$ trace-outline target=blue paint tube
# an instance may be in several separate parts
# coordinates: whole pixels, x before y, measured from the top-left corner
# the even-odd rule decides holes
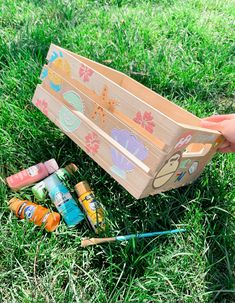
[[[54,174],[61,180],[59,181],[65,182],[63,181],[68,181],[71,176],[78,170],[78,168],[75,164],[71,163],[68,165],[64,167],[66,168],[61,168],[57,170],[56,170]],[[45,182],[43,180],[32,187],[32,191],[34,195],[37,200],[41,201],[45,200],[45,199],[47,195],[47,191]]]
[[[51,199],[58,211],[62,216],[64,220],[69,227],[72,227],[76,225],[81,222],[84,218],[84,216],[80,209],[67,188],[59,179],[57,175],[51,175],[51,176],[47,178],[43,181]]]

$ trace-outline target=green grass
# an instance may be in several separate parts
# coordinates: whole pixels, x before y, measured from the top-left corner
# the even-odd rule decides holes
[[[231,303],[235,301],[234,262],[235,226],[234,222],[235,206],[235,194],[234,155],[216,155],[196,182],[190,186],[138,201],[133,198],[32,105],[31,101],[50,43],[54,43],[123,72],[200,117],[216,113],[227,113],[235,111],[233,95],[234,89],[234,68],[232,64],[234,53],[234,34],[232,29],[235,7],[234,1],[199,0],[123,1],[83,1],[25,1],[1,0],[0,31],[0,119],[1,133],[0,166],[2,182],[0,188],[0,258],[0,301],[9,303],[80,302],[105,302],[210,303]],[[54,234],[49,234],[25,221],[18,221],[8,209],[7,202],[14,194],[6,186],[4,178],[22,169],[55,156],[60,166],[73,161],[79,165],[79,178],[89,180],[108,212],[110,224],[110,235],[159,230],[182,226],[189,228],[189,233],[127,243],[116,243],[84,249],[80,248],[81,236],[94,236],[85,224],[77,230],[69,230],[63,223]],[[30,188],[17,194],[23,198],[33,199]]]

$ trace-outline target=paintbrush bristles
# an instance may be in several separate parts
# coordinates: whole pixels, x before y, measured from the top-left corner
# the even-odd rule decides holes
[[[103,243],[108,242],[113,242],[117,239],[114,237],[110,237],[112,238],[95,238],[85,239],[81,240],[81,247],[85,247],[89,246]]]

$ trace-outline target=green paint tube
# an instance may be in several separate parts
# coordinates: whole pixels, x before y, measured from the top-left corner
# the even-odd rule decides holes
[[[47,192],[45,187],[45,183],[42,181],[38,183],[32,187],[32,191],[34,195],[37,200],[42,201],[45,199]]]

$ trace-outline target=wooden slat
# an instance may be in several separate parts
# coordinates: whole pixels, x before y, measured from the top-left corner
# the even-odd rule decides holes
[[[185,110],[179,106],[163,97],[140,83],[129,77],[123,73],[115,70],[106,66],[93,61],[82,56],[71,52],[67,50],[65,51],[75,58],[88,65],[113,81],[140,99],[144,102],[152,106],[156,109],[159,110],[170,118],[174,120],[179,123],[184,123],[189,125],[186,126],[199,126],[200,119],[191,113]]]
[[[131,119],[126,115],[122,112],[116,109],[115,108],[112,112],[113,115],[120,119],[120,121],[129,126],[132,130],[136,131],[139,135],[147,140],[152,144],[156,145],[157,148],[161,150],[165,150],[166,146],[166,144],[161,140],[157,138]],[[74,79],[71,79],[65,80],[66,75],[61,72],[59,73],[48,66],[44,66],[44,69],[52,70],[56,75],[56,77],[60,77],[63,83],[67,82],[71,84],[74,90],[76,88],[81,92],[87,96],[102,108],[104,107],[104,105],[101,101],[100,96],[98,96],[95,92],[90,90],[90,89],[80,82]],[[41,80],[43,80],[41,75]]]
[[[142,113],[146,112],[150,112],[152,114],[155,125],[152,135],[158,139],[166,144],[165,150],[169,150],[171,143],[175,136],[177,136],[181,127],[179,127],[177,123],[163,113],[156,109],[152,106],[144,102],[140,99],[127,90],[121,87],[116,83],[95,70],[95,72],[91,78],[89,82],[84,83],[91,91],[95,91],[99,94],[104,86],[104,84],[108,86],[111,97],[118,100],[119,105],[115,108],[122,112],[132,120],[135,116],[138,111]],[[63,54],[63,58],[69,62],[71,69],[71,75],[72,81],[76,80],[79,82],[81,82],[78,76],[79,65],[84,64],[77,59],[72,56],[65,50],[54,45],[52,45],[48,53],[47,59],[49,59],[55,51],[59,53],[61,51]],[[62,71],[58,70],[58,74]],[[49,63],[50,66],[54,64]],[[71,79],[67,80],[71,81]]]
[[[101,142],[100,147],[101,151],[95,155],[89,154],[93,160],[94,160],[125,188],[136,198],[138,198],[151,179],[151,177],[146,174],[144,170],[147,169],[143,166],[139,167],[133,162],[135,167],[132,171],[128,172],[126,180],[122,179],[111,171],[110,168],[113,165],[110,151],[111,147],[109,137],[106,141],[106,135],[99,131]],[[82,121],[82,123],[76,131],[72,132],[64,132],[58,119],[58,113],[61,108],[66,105],[62,104],[61,106],[60,102],[51,95],[40,85],[38,85],[33,98],[33,103],[36,104],[38,99],[42,99],[48,101],[48,118],[59,127],[61,128],[64,133],[68,136],[86,152],[86,148],[84,142],[80,138],[86,135],[88,132],[93,131],[97,132],[97,129],[94,129],[93,125],[88,118],[88,122],[81,113],[74,111],[72,112],[79,117]],[[117,146],[119,145],[115,140],[114,147],[121,152],[123,151],[123,147]],[[133,155],[130,155],[131,160],[135,161]]]
[[[77,88],[60,75],[53,71],[56,75],[56,78],[61,82],[62,82],[60,90],[58,91],[53,90],[50,86],[50,80],[48,77],[44,79],[42,85],[44,89],[45,89],[62,103],[65,102],[64,95],[68,92],[72,92],[78,95],[82,101],[84,105],[84,115],[94,122],[93,123],[99,127],[109,135],[111,134],[113,129],[120,129],[129,131],[137,140],[143,144],[148,151],[148,155],[143,161],[150,169],[149,173],[154,174],[161,163],[162,159],[166,155],[162,150],[157,148],[150,140],[147,140],[145,136],[143,136],[141,132],[136,132],[136,129],[131,127],[133,123],[136,124],[133,120],[129,125],[124,122],[123,119],[119,118],[111,112],[103,108],[105,115],[105,123],[101,123],[100,118],[92,119],[92,114],[97,105],[102,105],[98,99],[96,93],[93,99],[92,99],[87,96]],[[71,108],[75,109],[73,105],[70,104]],[[51,69],[45,66],[50,71]],[[143,128],[139,125],[140,129]]]

